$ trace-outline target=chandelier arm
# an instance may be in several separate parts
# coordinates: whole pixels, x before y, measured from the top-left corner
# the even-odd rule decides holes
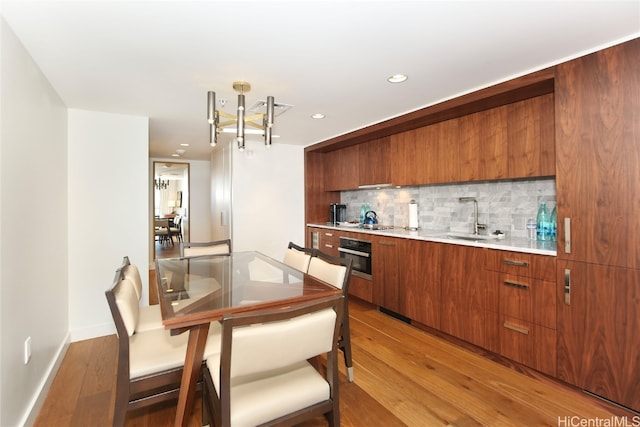
[[[237,122],[237,120],[228,120],[230,121],[223,122],[218,124],[218,128],[223,128],[231,125],[235,125]]]
[[[237,118],[235,115],[228,113],[224,111],[217,110],[219,116],[230,119],[237,120]]]

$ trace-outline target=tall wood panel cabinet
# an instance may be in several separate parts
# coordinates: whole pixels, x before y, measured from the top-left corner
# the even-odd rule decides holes
[[[640,39],[636,39],[557,66],[555,84],[555,102],[558,227],[557,302],[558,312],[558,375],[561,379],[636,410],[640,410],[640,261],[640,93]]]

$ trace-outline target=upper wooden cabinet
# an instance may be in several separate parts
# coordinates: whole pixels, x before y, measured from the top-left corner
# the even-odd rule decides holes
[[[460,181],[470,181],[496,179],[504,179],[507,175],[507,149],[508,145],[507,134],[508,106],[503,106],[457,118],[459,125],[459,140],[457,146],[459,155]]]
[[[455,118],[391,136],[391,181],[396,185],[414,185],[545,176],[555,175],[554,111],[553,93],[536,97]]]
[[[507,108],[507,149],[508,157],[507,178],[517,178],[555,175],[554,94],[548,94],[511,104]]]
[[[357,145],[345,148],[328,152],[324,154],[325,182],[325,191],[331,191],[349,190],[357,188],[359,184],[359,149]]]
[[[392,183],[390,171],[390,161],[389,157],[390,149],[390,137],[385,137],[358,145],[359,165],[359,185],[368,185],[387,184]]]
[[[557,66],[555,93],[557,176],[556,180],[558,219],[558,257],[598,264],[640,269],[640,216],[638,212],[640,197],[640,69],[640,38]],[[565,219],[570,222],[570,230],[565,229]]]

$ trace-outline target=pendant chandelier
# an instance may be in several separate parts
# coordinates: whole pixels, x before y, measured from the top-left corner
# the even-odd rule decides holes
[[[162,178],[160,177],[156,179],[155,180],[155,187],[158,191],[159,190],[167,189],[169,185],[169,180],[162,180]]]
[[[210,144],[213,148],[217,142],[217,137],[220,132],[235,132],[238,146],[241,152],[245,147],[245,134],[259,134],[264,136],[264,142],[267,147],[271,147],[272,134],[272,130],[274,119],[274,96],[268,96],[266,102],[262,102],[262,106],[266,108],[266,112],[247,116],[245,113],[245,93],[250,91],[251,87],[250,83],[242,81],[237,81],[233,83],[233,89],[239,93],[238,100],[237,115],[233,115],[224,111],[216,110],[216,97],[215,92],[208,91],[207,118],[210,125]],[[226,101],[220,100],[223,106]]]

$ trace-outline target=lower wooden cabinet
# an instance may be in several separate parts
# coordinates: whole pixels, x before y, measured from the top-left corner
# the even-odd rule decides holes
[[[416,240],[407,240],[399,249],[399,261],[402,266],[400,273],[402,311],[403,315],[415,321],[427,326],[439,329],[441,317],[441,300],[440,267],[442,259],[441,254],[441,244]]]
[[[339,257],[339,235],[335,230],[322,228],[310,227],[308,228],[310,235],[309,242],[311,242],[310,246],[318,249],[323,252],[335,257]]]
[[[373,284],[372,280],[368,280],[357,276],[352,275],[349,286],[349,295],[354,296],[367,302],[372,303],[373,301]]]
[[[400,278],[399,273],[403,268],[398,255],[398,249],[407,239],[388,238],[377,236],[372,236],[372,275],[374,286],[373,302],[377,305],[397,313],[402,314],[401,298],[400,291]]]
[[[499,336],[500,344],[499,353],[504,356],[518,362],[544,373],[554,376],[556,375],[556,330],[504,315],[500,315]]]
[[[556,376],[556,285],[555,281],[556,257],[494,250],[485,250],[486,280],[498,289],[499,299],[498,337],[499,341],[498,353],[513,360],[553,376]]]
[[[640,406],[640,270],[560,260],[558,264],[558,287],[557,291],[558,325],[557,355],[558,365],[557,378],[638,411]]]
[[[498,351],[497,321],[498,317],[498,288],[496,284],[486,280],[486,273],[484,267],[484,250],[472,247],[460,246],[453,244],[442,244],[442,255],[441,285],[441,330],[449,334],[494,352]]]

